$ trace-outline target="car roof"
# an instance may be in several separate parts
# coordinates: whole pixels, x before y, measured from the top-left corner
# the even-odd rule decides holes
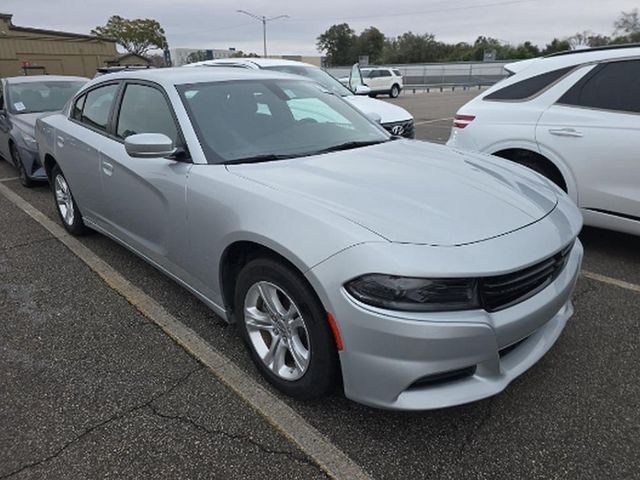
[[[202,65],[201,67],[185,68],[180,67],[172,68],[162,68],[109,73],[90,81],[87,87],[116,80],[146,80],[166,86],[210,82],[218,82],[234,80],[269,79],[292,79],[301,80],[301,77],[278,72],[232,68],[210,68]]]
[[[598,48],[579,50],[530,59],[520,61],[506,64],[504,68],[511,73],[518,73],[522,72],[528,76],[532,76],[549,71],[569,67],[610,60],[629,58],[640,57],[640,45],[626,45],[608,48]]]
[[[319,68],[314,65],[307,63],[293,60],[265,58],[250,57],[248,58],[231,58],[211,60],[207,60],[186,65],[184,66],[197,66],[233,64],[239,64],[252,66],[262,68],[272,66],[301,66],[314,67]]]
[[[30,83],[34,82],[50,81],[88,81],[89,79],[85,77],[72,76],[56,75],[34,75],[32,76],[22,76],[6,77],[5,80],[8,84]]]

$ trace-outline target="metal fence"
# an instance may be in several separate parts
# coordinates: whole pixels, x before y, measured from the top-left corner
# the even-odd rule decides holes
[[[413,88],[418,89],[454,87],[490,86],[509,75],[503,66],[511,61],[499,61],[497,62],[461,62],[416,64],[384,65],[401,71],[403,77],[405,90]],[[337,78],[348,77],[351,70],[351,66],[337,67],[328,68],[327,71]]]

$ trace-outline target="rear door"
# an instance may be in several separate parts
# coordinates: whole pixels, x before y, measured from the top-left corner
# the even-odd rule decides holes
[[[555,152],[569,165],[576,179],[578,191],[578,203],[582,208],[625,216],[640,217],[640,59],[602,63],[593,68],[576,83],[553,105],[543,113],[536,128],[536,138],[539,144]]]
[[[126,243],[168,270],[183,278],[182,272],[177,269],[181,262],[178,256],[187,250],[186,222],[185,199],[187,177],[191,166],[190,162],[164,158],[133,158],[128,155],[124,146],[124,139],[130,135],[144,133],[162,133],[171,138],[176,146],[185,147],[170,103],[162,87],[148,82],[130,81],[125,84],[117,103],[113,126],[113,138],[103,147],[100,163],[105,195],[108,201],[107,219],[110,231]]]
[[[106,203],[103,196],[100,172],[100,148],[108,138],[108,128],[116,95],[120,85],[117,81],[97,86],[77,97],[73,103],[69,118],[64,129],[56,129],[54,143],[55,154],[82,213],[89,220],[102,226],[105,218]]]

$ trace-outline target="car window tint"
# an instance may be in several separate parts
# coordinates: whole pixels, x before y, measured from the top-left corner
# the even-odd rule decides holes
[[[0,110],[3,110],[4,108],[4,100],[3,87],[1,81],[0,84]]]
[[[399,70],[395,69],[394,68],[393,73],[397,76],[402,76],[401,72]]]
[[[83,95],[75,101],[73,107],[71,114],[72,118],[80,121],[82,116],[82,112],[85,100],[86,100],[86,95]]]
[[[570,105],[618,111],[640,113],[640,60],[634,60],[601,64],[580,80],[562,96],[558,103]]]
[[[524,100],[534,96],[555,82],[575,68],[571,66],[531,77],[507,86],[492,93],[484,97],[484,100]]]
[[[121,105],[117,126],[116,135],[121,138],[125,138],[130,135],[144,133],[161,133],[167,135],[176,144],[178,140],[178,131],[170,108],[162,92],[156,88],[145,85],[130,84],[126,86]]]
[[[380,70],[379,72],[379,76],[384,77],[388,77],[392,76],[390,71],[386,70]]]
[[[87,93],[82,112],[81,121],[86,124],[95,128],[106,131],[111,107],[118,87],[117,83],[97,88]]]

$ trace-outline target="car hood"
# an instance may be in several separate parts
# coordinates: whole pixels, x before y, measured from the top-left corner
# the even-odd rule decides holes
[[[42,117],[51,113],[52,112],[40,112],[38,113],[31,113],[17,114],[12,116],[13,123],[23,131],[33,136],[35,135],[35,130],[36,120]]]
[[[558,201],[554,188],[542,177],[524,168],[488,156],[463,154],[447,147],[418,141],[396,140],[373,146],[315,156],[257,164],[229,165],[229,171],[245,178],[291,194],[293,198],[307,198],[319,204],[390,241],[445,246],[461,245],[480,241],[508,233],[536,222],[553,210]]]
[[[343,97],[343,98],[365,114],[373,113],[378,114],[381,118],[381,124],[391,123],[409,120],[413,118],[409,112],[403,108],[396,105],[369,97],[365,95],[352,95]]]

